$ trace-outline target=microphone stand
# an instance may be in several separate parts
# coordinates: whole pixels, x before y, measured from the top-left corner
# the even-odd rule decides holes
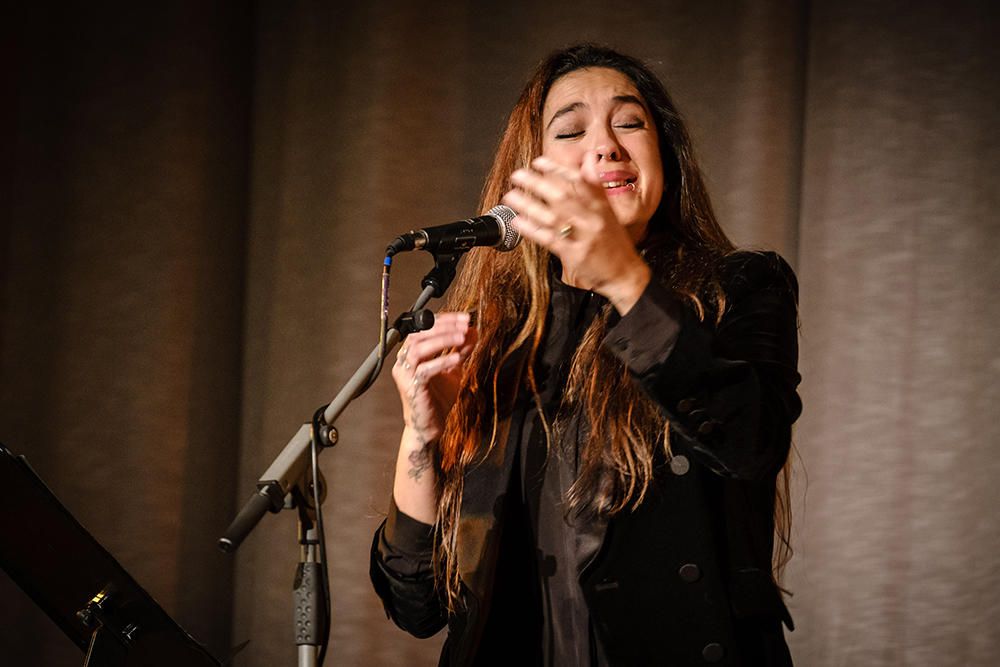
[[[323,635],[328,625],[327,607],[322,582],[325,575],[320,554],[317,506],[312,499],[311,488],[303,490],[300,484],[293,488],[285,508],[296,508],[298,512],[297,532],[300,549],[300,559],[295,574],[293,588],[295,634],[299,666],[316,666],[320,649],[324,641]],[[319,498],[321,503],[325,497],[325,480],[320,476]]]
[[[328,640],[329,615],[324,612],[330,604],[324,595],[328,580],[321,507],[309,501],[315,494],[321,504],[323,500],[306,473],[310,463],[324,448],[336,445],[340,437],[334,423],[351,402],[365,392],[374,381],[373,375],[379,365],[377,345],[330,403],[318,409],[311,420],[299,429],[257,481],[257,490],[245,504],[219,540],[218,547],[228,553],[234,552],[266,513],[295,508],[299,509],[299,539],[301,560],[296,570],[294,604],[298,667],[316,667],[323,652],[323,643]],[[433,326],[433,314],[422,309],[431,298],[440,298],[453,281],[462,251],[434,255],[435,266],[422,280],[422,291],[409,311],[399,316],[386,335],[385,356],[410,333]],[[325,639],[321,637],[318,626],[326,626]]]

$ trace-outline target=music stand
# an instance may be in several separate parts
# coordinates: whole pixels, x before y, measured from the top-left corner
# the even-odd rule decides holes
[[[142,665],[149,667],[220,667],[219,661],[182,629],[106,550],[99,544],[59,501],[30,467],[23,456],[15,456],[0,443],[0,487],[4,493],[4,506],[0,518],[0,565],[20,588],[42,609],[85,654],[84,667],[126,667]]]

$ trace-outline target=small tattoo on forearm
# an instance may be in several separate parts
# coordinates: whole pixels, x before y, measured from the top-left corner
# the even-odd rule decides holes
[[[423,473],[430,467],[430,457],[425,446],[414,450],[409,454],[408,459],[412,467],[408,470],[408,476],[415,481],[419,482]]]

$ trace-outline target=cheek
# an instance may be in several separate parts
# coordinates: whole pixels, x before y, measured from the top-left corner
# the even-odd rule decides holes
[[[664,187],[664,179],[662,163],[660,159],[659,151],[655,148],[647,150],[643,156],[643,162],[641,166],[646,178],[646,180],[651,192],[655,192],[657,198],[661,197]]]
[[[649,184],[651,192],[655,193],[657,203],[662,196],[665,186],[665,185],[662,167],[658,162],[650,174]]]
[[[584,151],[579,147],[571,143],[543,140],[542,147],[542,153],[546,156],[560,164],[568,167],[579,168],[583,162]]]

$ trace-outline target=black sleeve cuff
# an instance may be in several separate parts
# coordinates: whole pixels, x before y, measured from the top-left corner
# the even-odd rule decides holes
[[[412,576],[431,571],[433,567],[433,526],[419,521],[402,512],[391,499],[387,517],[377,541],[379,555],[383,563],[398,574]]]
[[[680,332],[683,313],[682,305],[673,293],[654,279],[649,283],[639,299],[625,315],[609,329],[603,344],[625,364],[633,375],[641,377],[647,374],[665,361],[672,351]]]

